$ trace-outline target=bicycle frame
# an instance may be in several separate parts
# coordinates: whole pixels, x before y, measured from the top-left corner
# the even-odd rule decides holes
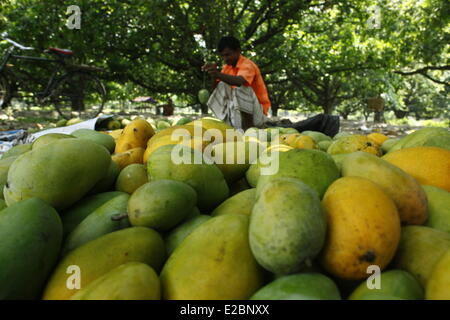
[[[31,61],[38,61],[52,63],[57,63],[64,66],[64,61],[61,59],[52,59],[39,57],[29,56],[17,55],[13,54],[15,47],[11,46],[8,50],[0,66],[0,73],[4,70],[6,65],[10,59],[26,60]],[[37,93],[39,95],[46,96],[50,93],[52,86],[55,82],[55,80],[59,70],[55,69],[52,74],[43,92]],[[12,69],[11,72],[15,75]]]

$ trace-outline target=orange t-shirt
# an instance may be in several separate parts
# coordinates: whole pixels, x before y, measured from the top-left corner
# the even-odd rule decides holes
[[[266,116],[271,105],[268,95],[267,89],[262,77],[261,73],[258,67],[254,62],[247,58],[242,55],[241,54],[235,67],[229,65],[225,65],[222,69],[222,73],[235,76],[242,76],[246,81],[245,86],[251,86],[255,93],[259,101],[263,108],[263,112]]]

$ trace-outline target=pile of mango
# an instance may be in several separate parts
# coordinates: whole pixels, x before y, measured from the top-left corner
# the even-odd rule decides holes
[[[69,135],[49,134],[41,136],[31,144],[15,146],[0,158],[0,185],[3,191],[0,203],[0,299],[97,300],[217,299],[260,300],[334,300],[343,299],[368,300],[450,299],[450,131],[442,128],[423,128],[400,139],[390,139],[382,134],[356,135],[341,133],[333,137],[312,131],[299,132],[292,128],[249,129],[242,134],[217,119],[208,118],[157,128],[144,119],[138,118],[126,124],[124,128],[105,132],[81,129]],[[178,161],[177,155],[188,161]]]

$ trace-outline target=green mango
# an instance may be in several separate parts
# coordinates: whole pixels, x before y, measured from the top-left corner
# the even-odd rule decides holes
[[[119,266],[107,273],[80,290],[69,299],[72,300],[159,300],[161,295],[160,281],[155,271],[149,266],[143,263],[137,262],[130,262]]]
[[[184,125],[193,121],[193,119],[185,117],[180,119],[179,119],[175,125]]]
[[[316,191],[321,199],[330,184],[341,176],[338,168],[330,155],[318,150],[298,149],[293,149],[288,151],[278,153],[278,161],[279,167],[277,171],[269,175],[260,175],[257,184],[257,190],[267,182],[274,178],[281,177],[290,177],[297,178]]]
[[[230,214],[230,213],[250,215],[256,200],[256,189],[252,188],[241,192],[231,197],[226,200],[215,209],[211,214],[211,216],[217,216],[225,214]]]
[[[61,213],[62,218],[63,230],[64,238],[70,233],[88,216],[98,208],[107,202],[115,197],[126,194],[125,193],[116,191],[112,191],[98,194],[82,199],[66,211]]]
[[[416,278],[406,271],[400,270],[391,270],[380,273],[380,288],[369,289],[366,281],[362,282],[351,294],[348,299],[351,300],[366,300],[372,293],[376,293],[377,295],[390,296],[405,300],[420,300],[424,299],[424,290]]]
[[[343,137],[344,137],[352,135],[351,133],[347,132],[340,132],[336,134],[333,138],[333,140],[337,140]]]
[[[111,153],[113,153],[115,148],[115,142],[114,138],[110,135],[103,133],[90,129],[79,129],[75,131],[70,134],[78,138],[90,140],[103,146]]]
[[[4,189],[5,200],[8,206],[16,202],[33,197],[39,197],[58,210],[66,209],[79,200],[105,176],[110,165],[111,157],[106,149],[93,142],[75,138],[58,140],[21,155],[11,166],[8,173],[7,184]]]
[[[2,158],[0,161],[0,193],[1,191],[0,199],[4,199],[3,191],[5,186],[7,182],[8,172],[11,165],[15,160],[19,156],[11,156],[4,159]]]
[[[43,293],[43,300],[67,300],[81,289],[67,286],[68,281],[71,276],[69,267],[76,265],[79,269],[80,288],[84,288],[94,281],[108,272],[121,265],[128,262],[140,262],[150,265],[157,273],[161,270],[166,258],[166,254],[163,240],[157,232],[151,229],[142,227],[130,227],[104,235],[81,246],[70,252],[60,260],[49,280]]]
[[[96,194],[111,191],[114,189],[117,178],[121,171],[119,166],[115,161],[111,161],[107,172],[105,177],[102,178],[89,192],[89,194]]]
[[[394,258],[393,267],[404,270],[412,274],[421,284],[425,288],[434,268],[439,260],[450,247],[450,234],[439,230],[424,226],[406,226],[402,228],[401,239]]]
[[[383,145],[382,143],[381,148],[384,153],[389,153],[392,148],[400,139],[401,138],[390,138],[383,142]]]
[[[42,200],[35,198],[31,198],[13,204],[0,212],[0,300],[9,299],[38,299],[48,277],[57,261],[62,241],[62,224],[57,212]]]
[[[22,154],[31,150],[32,146],[32,144],[21,144],[13,147],[4,153],[3,154],[1,158],[2,160],[7,158],[10,157],[16,157]]]
[[[2,210],[7,207],[5,200],[1,199],[0,200],[0,210]]]
[[[231,197],[241,192],[252,188],[247,181],[246,177],[245,177],[230,185],[230,192],[229,196]],[[247,171],[248,173],[248,170]]]
[[[198,226],[212,218],[208,215],[199,215],[188,220],[176,227],[175,229],[171,230],[165,238],[165,240],[167,255],[170,256],[173,252],[189,234],[191,234]]]
[[[192,210],[185,218],[183,221],[187,221],[202,214],[198,208],[198,207],[195,206]]]
[[[304,131],[300,133],[312,137],[316,144],[317,144],[322,141],[332,141],[332,138],[326,135],[321,132],[315,131]]]
[[[130,164],[121,170],[117,178],[115,186],[116,190],[124,192],[131,194],[137,189],[144,184],[148,182],[147,169],[145,165],[141,164]]]
[[[128,201],[130,197],[128,194],[122,194],[110,200],[98,208],[90,214],[67,236],[63,249],[63,255],[87,242],[88,242],[100,237],[105,234],[118,230],[129,227],[130,225],[127,217],[117,220],[112,218],[128,213],[127,212]]]
[[[390,148],[389,152],[391,152],[402,149],[406,148],[422,146],[428,145],[426,144],[431,142],[431,146],[439,146],[440,143],[439,140],[432,141],[438,136],[444,136],[443,145],[448,147],[448,142],[444,142],[450,137],[450,133],[447,128],[431,127],[426,127],[409,134],[401,139]]]
[[[262,186],[258,185],[256,193],[256,201],[250,216],[249,237],[251,250],[259,264],[267,270],[277,274],[286,274],[299,272],[304,264],[308,264],[318,255],[324,244],[327,226],[325,213],[322,209],[320,199],[314,190],[296,178],[286,177],[279,177],[270,180]]]
[[[318,144],[317,144],[320,149],[321,150],[325,152],[327,152],[328,149],[332,143],[332,141],[330,140],[325,140],[318,142]]]
[[[76,138],[73,136],[68,134],[56,133],[48,133],[37,138],[32,144],[32,150],[34,150],[41,147],[56,141],[63,139]]]
[[[434,186],[422,185],[422,187],[426,194],[428,202],[428,211],[429,215],[425,225],[432,228],[450,233],[450,192],[440,188]]]
[[[170,229],[182,221],[193,209],[197,201],[197,195],[194,189],[189,185],[180,181],[168,180],[156,180],[145,184],[138,188],[131,196],[128,203],[128,212],[130,223],[134,226],[143,226],[153,228],[160,231],[165,231]]]
[[[294,274],[280,277],[266,285],[254,293],[250,300],[340,300],[341,296],[338,288],[334,282],[329,278],[319,273],[303,273],[299,274]]]
[[[148,181],[166,179],[176,180],[187,183],[196,190],[198,202],[197,205],[202,212],[212,210],[229,196],[229,189],[222,173],[218,167],[213,164],[207,162],[202,153],[188,147],[177,145],[167,145],[159,148],[150,155],[147,162]],[[172,151],[175,149],[175,155],[181,155],[180,159],[173,159]],[[185,159],[179,163],[176,161]]]

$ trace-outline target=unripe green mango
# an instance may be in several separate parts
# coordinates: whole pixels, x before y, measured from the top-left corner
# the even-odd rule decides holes
[[[211,214],[211,216],[217,216],[225,214],[230,214],[230,213],[250,215],[254,204],[256,200],[256,188],[245,190],[231,197],[226,200],[215,209]]]
[[[187,183],[196,190],[198,197],[198,206],[201,211],[207,211],[212,210],[229,196],[229,189],[222,173],[218,167],[208,162],[199,151],[194,150],[188,147],[175,145],[167,145],[159,148],[150,155],[147,162],[148,181],[166,179],[176,180]],[[173,159],[174,155],[186,155],[186,161],[181,161],[184,157],[182,156],[178,159]],[[172,152],[176,147],[174,154]],[[180,159],[180,163],[176,162]]]
[[[279,277],[259,290],[252,296],[250,300],[340,300],[341,296],[338,288],[334,282],[326,276],[319,273],[303,273]]]
[[[208,215],[199,215],[188,220],[179,225],[175,229],[171,230],[165,238],[166,250],[169,257],[173,252],[189,234],[191,234],[198,226],[212,218]]]
[[[59,263],[54,270],[47,284],[43,294],[43,299],[48,300],[66,300],[98,278],[122,264],[129,262],[141,262],[149,265],[157,272],[159,272],[166,258],[164,243],[160,235],[155,231],[151,229],[143,227],[132,227],[110,233],[87,243],[68,253]],[[74,288],[68,288],[67,283],[71,274],[66,272],[70,271],[70,266],[77,266],[79,269],[80,289]]]
[[[113,218],[127,213],[128,200],[131,197],[127,194],[122,194],[110,200],[94,211],[90,214],[68,235],[63,248],[63,254],[64,254],[88,242],[98,238],[105,234],[128,227],[130,226],[127,216],[123,217],[119,220]]]
[[[131,194],[138,188],[144,184],[148,182],[147,169],[145,165],[141,164],[130,164],[121,170],[117,178],[115,186],[116,190],[124,192]]]
[[[105,147],[111,153],[113,153],[115,148],[115,142],[114,138],[110,135],[95,131],[96,130],[82,128],[75,131],[71,133],[71,135],[77,137],[77,138],[86,139],[101,145]]]
[[[432,127],[427,127],[418,130],[402,138],[389,149],[389,153],[390,152],[406,148],[422,146],[430,145],[431,146],[438,146],[440,142],[432,143],[434,137],[443,135],[449,138],[450,134],[447,128]],[[432,144],[428,144],[430,139]]]
[[[450,233],[450,192],[440,188],[433,186],[423,185],[422,187],[425,192],[427,196],[428,202],[428,209],[429,215],[425,225],[435,229],[441,230]]]
[[[74,138],[69,138],[56,141],[21,155],[13,162],[8,173],[7,184],[4,189],[5,202],[9,205],[22,200],[34,197],[40,198],[58,210],[66,209],[79,200],[105,176],[110,165],[111,157],[107,150],[103,147],[90,141]]]
[[[4,159],[2,158],[0,161],[0,190],[1,196],[0,194],[0,199],[4,199],[3,190],[7,182],[7,178],[9,169],[12,164],[18,156],[11,156]]]
[[[121,265],[102,276],[72,296],[69,300],[159,300],[161,295],[160,282],[157,274],[151,267],[143,263],[137,262],[130,262]]]
[[[31,150],[32,145],[30,144],[21,144],[13,147],[4,153],[1,158],[2,160],[11,157],[16,157],[22,154]]]
[[[330,184],[340,177],[339,169],[338,168],[330,155],[318,150],[298,149],[293,149],[288,151],[278,153],[279,169],[274,174],[266,175],[260,175],[257,184],[257,192],[264,184],[272,179],[279,177],[291,177],[296,178],[303,182],[317,192],[321,199]]]
[[[387,271],[381,273],[379,281],[381,287],[372,289],[368,288],[367,281],[362,282],[351,294],[348,299],[351,300],[367,300],[367,294],[375,293],[390,296],[398,297],[399,299],[410,300],[422,300],[424,297],[424,290],[418,280],[411,274],[403,270],[394,270],[396,269]]]
[[[61,139],[76,138],[73,136],[68,134],[58,133],[48,133],[37,138],[32,144],[32,150],[36,149]]]
[[[195,190],[189,185],[180,181],[168,180],[156,180],[145,184],[140,187],[132,194],[128,203],[128,212],[130,223],[134,226],[143,226],[153,228],[159,231],[165,231],[171,229],[182,221],[187,215],[191,213],[197,201],[197,195]]]
[[[450,234],[445,232],[428,227],[422,226],[406,226],[402,228],[401,239],[395,256],[393,266],[400,269],[407,271],[417,278],[424,288],[428,281],[436,264],[446,251],[450,249]]]
[[[65,212],[61,212],[63,227],[63,233],[65,237],[70,233],[88,216],[98,208],[110,200],[126,193],[116,191],[101,193],[87,197],[82,199],[76,203]]]
[[[2,199],[0,199],[0,210],[2,210],[7,207],[6,202]]]
[[[96,194],[114,190],[116,180],[121,171],[119,166],[115,161],[111,161],[107,172],[105,176],[100,180],[97,183],[89,192],[89,194]]]
[[[259,264],[267,270],[277,274],[287,274],[299,272],[304,265],[312,261],[319,253],[324,244],[327,226],[325,213],[322,209],[317,193],[311,188],[296,178],[284,177],[277,177],[266,183],[260,188],[259,183],[256,198],[250,217],[249,238],[252,252]]]
[[[247,299],[263,285],[263,271],[254,258],[251,252],[248,241],[248,216],[237,214],[230,214],[212,218],[199,226],[189,235],[185,238],[168,259],[160,275],[163,298],[169,300],[223,300],[238,300]]]
[[[0,212],[0,300],[9,299],[38,299],[42,289],[57,260],[62,240],[62,226],[60,218],[57,212],[45,202],[36,198],[32,198],[13,204]]]

